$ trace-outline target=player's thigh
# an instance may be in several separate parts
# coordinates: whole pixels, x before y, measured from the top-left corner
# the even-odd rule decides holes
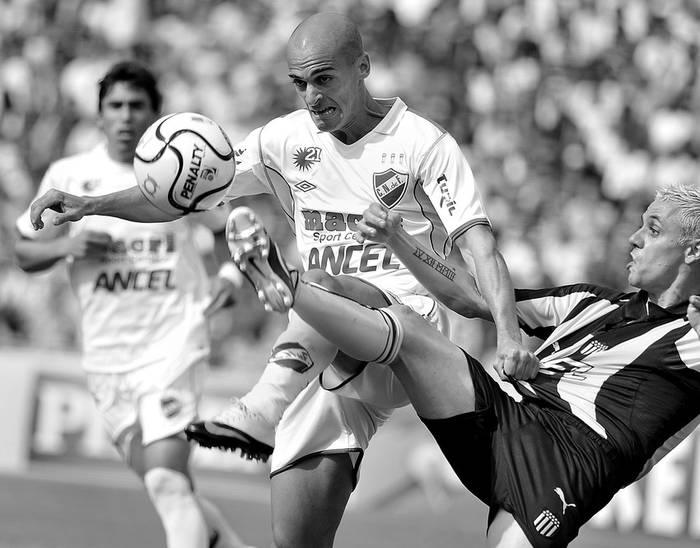
[[[354,474],[352,462],[347,453],[311,457],[303,460],[282,472],[273,476],[271,480],[271,507],[273,536],[276,548],[294,548],[302,546],[312,548],[331,547],[352,490]]]
[[[333,276],[322,270],[318,269],[314,269],[302,273],[302,279],[307,282],[314,284],[326,290],[350,299],[367,306],[378,307],[382,307],[387,306],[392,303],[392,297],[382,290],[373,284],[355,276],[343,275]]]
[[[499,510],[489,528],[487,534],[487,546],[490,548],[531,548],[531,544],[528,540],[525,534],[513,516],[504,510]]]
[[[465,353],[423,318],[406,306],[395,305],[388,308],[398,320],[403,330],[403,341],[398,360],[390,366],[403,386],[418,414],[423,418],[432,419],[446,418],[458,414],[475,411],[475,393],[467,359]]]

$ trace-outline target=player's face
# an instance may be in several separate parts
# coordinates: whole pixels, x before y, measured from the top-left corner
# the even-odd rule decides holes
[[[153,108],[149,97],[146,91],[127,82],[117,82],[108,90],[101,103],[101,112],[99,118],[100,125],[107,139],[108,152],[113,159],[125,162],[132,162],[136,146],[142,134],[152,122],[156,120],[157,114]]]
[[[321,48],[295,49],[288,51],[287,59],[290,77],[297,93],[304,102],[315,124],[320,131],[332,132],[343,131],[353,126],[362,107],[362,86],[363,76],[358,68],[363,58],[352,62],[340,54],[328,53]]]
[[[648,208],[642,217],[642,226],[628,239],[632,247],[631,254],[632,260],[627,264],[629,284],[633,286],[645,290],[654,296],[658,296],[671,287],[685,261],[685,251],[689,246],[681,244],[681,230],[675,205],[668,202],[655,200]]]

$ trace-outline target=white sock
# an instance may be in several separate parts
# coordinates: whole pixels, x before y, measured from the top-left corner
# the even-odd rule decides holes
[[[316,364],[310,369],[305,372],[301,373],[274,363],[268,363],[259,380],[245,395],[241,397],[241,401],[250,409],[255,411],[259,414],[268,422],[276,426],[279,422],[283,414],[296,397],[327,365]]]
[[[284,412],[300,392],[329,365],[337,353],[337,347],[325,339],[292,311],[288,327],[277,340],[267,364],[259,380],[241,399],[244,404],[261,415],[274,426],[278,424]]]
[[[197,499],[192,491],[190,482],[184,474],[168,468],[156,467],[145,473],[144,483],[149,496],[155,508],[161,519],[165,533],[168,548],[209,548],[209,532]]]

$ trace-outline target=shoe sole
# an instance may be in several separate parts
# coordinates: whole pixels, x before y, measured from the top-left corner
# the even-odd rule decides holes
[[[188,441],[193,441],[202,447],[230,451],[240,451],[241,455],[249,460],[254,460],[266,462],[273,451],[273,447],[257,440],[244,432],[236,428],[228,426],[224,427],[228,435],[221,435],[210,432],[202,425],[195,423],[188,426],[185,430],[185,434]]]
[[[229,250],[233,261],[242,273],[254,287],[260,300],[268,311],[285,312],[291,308],[294,298],[288,271],[285,266],[275,243],[271,241],[264,227],[252,209],[245,207],[240,207],[233,210],[228,218],[226,226],[226,234]]]

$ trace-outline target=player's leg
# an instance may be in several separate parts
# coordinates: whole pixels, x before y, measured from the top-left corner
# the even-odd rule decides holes
[[[310,548],[329,548],[333,546],[334,538],[353,488],[354,474],[353,465],[349,454],[342,453],[334,455],[323,455],[307,459],[272,477],[271,484],[273,541],[276,548],[294,548],[302,546]]]
[[[489,528],[487,534],[487,546],[490,548],[531,548],[532,544],[528,541],[527,537],[513,516],[504,510],[499,510]]]
[[[158,440],[144,446],[139,435],[132,439],[129,464],[142,479],[149,497],[161,520],[166,536],[168,548],[207,547],[214,534],[210,535],[202,512],[192,487],[192,481],[188,471],[189,445],[184,439],[174,436]]]
[[[195,491],[189,467],[190,445],[180,434],[156,441],[144,446],[139,438],[132,448],[135,470],[142,478],[148,494],[162,521],[168,543],[168,548],[181,547],[237,548],[244,548],[246,545],[230,526],[218,508],[208,500],[198,495]]]
[[[220,413],[210,419],[193,423],[186,428],[187,437],[204,446],[230,450],[239,449],[245,456],[266,460],[273,450],[275,428],[288,406],[307,385],[336,358],[336,364],[350,371],[364,365],[346,356],[338,356],[337,346],[328,341],[292,311],[288,326],[276,341],[261,377],[248,393],[239,400],[235,400]],[[247,208],[238,208],[231,213],[227,226],[227,236],[232,256],[262,297],[268,309],[283,310],[291,303],[293,287],[287,283],[289,272],[278,250],[253,212]],[[385,306],[390,303],[387,296],[374,286],[359,279],[345,276],[332,277],[320,269],[304,273],[304,279],[309,283],[333,292],[341,293],[361,302],[376,306]]]
[[[273,529],[277,546],[330,546],[357,478],[357,472],[370,440],[381,424],[390,417],[392,410],[375,407],[356,399],[343,397],[322,388],[317,377],[299,395],[285,413],[276,431],[276,448],[271,460]]]
[[[245,456],[266,461],[274,448],[275,428],[288,406],[304,388],[337,355],[337,347],[326,340],[294,313],[290,313],[289,324],[276,340],[260,378],[246,394],[239,399],[234,398],[229,405],[216,415],[208,419],[194,422],[187,427],[186,432],[188,438],[205,447],[214,447],[226,450],[239,450]]]
[[[191,446],[182,434],[182,430],[196,415],[203,378],[206,373],[206,362],[197,362],[171,381],[163,381],[163,370],[143,375],[139,382],[135,383],[141,439],[131,443],[130,465],[142,478],[149,496],[161,519],[168,541],[168,547],[194,547],[241,548],[246,546],[228,524],[216,507],[198,496],[194,488],[189,466]]]
[[[341,351],[359,360],[388,364],[397,375],[417,412],[421,417],[430,419],[447,417],[474,411],[474,388],[462,351],[415,312],[404,306],[392,306],[386,309],[375,309],[362,306],[351,300],[319,289],[302,281],[295,289],[294,308],[298,314],[328,339],[337,344]]]

